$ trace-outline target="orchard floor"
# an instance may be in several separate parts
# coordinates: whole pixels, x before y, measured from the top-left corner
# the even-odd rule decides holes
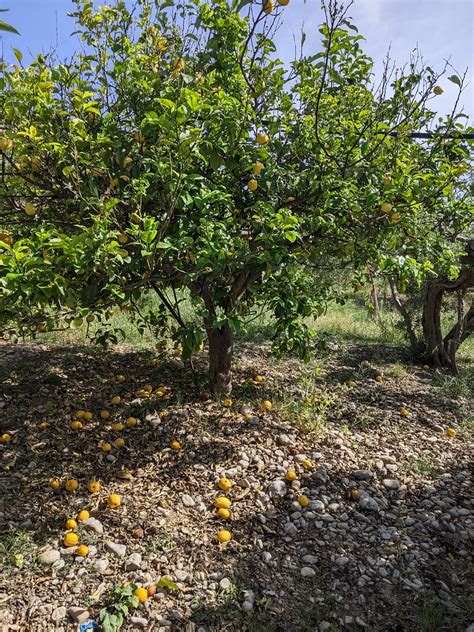
[[[128,583],[149,586],[166,577],[173,582],[128,614],[121,630],[297,632],[314,631],[463,632],[474,620],[472,452],[474,402],[469,387],[404,362],[400,352],[390,347],[348,345],[308,367],[291,360],[277,362],[254,344],[238,348],[232,408],[199,397],[190,371],[174,359],[148,367],[149,354],[124,348],[102,352],[82,346],[0,345],[0,429],[11,434],[11,441],[0,446],[0,630],[65,631],[80,629],[78,620],[98,620],[103,607],[112,612],[112,589]],[[98,522],[78,528],[79,540],[89,546],[89,557],[81,558],[62,546],[66,520],[86,508]],[[213,502],[221,493],[216,484],[223,473],[231,480],[232,521],[225,523],[216,518]],[[146,383],[170,387],[170,399],[136,396]],[[69,429],[77,408],[94,414],[80,432]],[[138,417],[139,425],[113,433],[110,422]],[[126,444],[106,455],[99,448],[101,440],[112,442],[121,435]],[[215,536],[221,527],[232,530],[233,541],[220,546]],[[112,491],[121,495],[122,503],[117,509],[107,508],[107,497]],[[86,483],[95,476],[102,486],[99,494],[88,494]],[[77,478],[81,487],[71,494],[63,489],[67,478]],[[240,413],[242,405],[249,405],[256,415],[247,422]],[[205,359],[196,360],[198,379],[204,379]],[[292,484],[284,480],[287,469],[294,469],[298,478]],[[303,510],[295,500],[302,493],[311,500]],[[100,421],[99,412],[107,407],[112,413],[111,420]],[[263,398],[273,401],[270,413],[260,409]],[[258,373],[266,378],[260,385],[247,382]],[[49,483],[54,477],[62,481],[59,490],[51,490]],[[112,396],[120,394],[123,403],[110,407]],[[173,451],[168,444],[178,439],[183,449]],[[456,429],[456,437],[447,437],[447,427]],[[116,383],[116,374],[125,374],[125,382]],[[41,431],[37,426],[44,418],[49,425]],[[399,416],[402,406],[408,409],[408,418]],[[301,464],[306,457],[314,463],[313,468]]]

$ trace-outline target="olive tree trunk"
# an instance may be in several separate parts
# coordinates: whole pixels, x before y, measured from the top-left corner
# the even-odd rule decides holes
[[[209,347],[209,375],[210,387],[213,394],[222,395],[230,395],[232,388],[232,377],[231,368],[233,353],[233,334],[229,326],[226,324],[218,328],[208,328],[207,332]]]

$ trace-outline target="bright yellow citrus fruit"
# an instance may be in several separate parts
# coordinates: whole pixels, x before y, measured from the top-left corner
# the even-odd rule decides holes
[[[121,497],[117,494],[110,494],[107,501],[109,507],[114,508],[118,507],[121,503]]]
[[[388,213],[392,210],[393,206],[391,203],[387,202],[383,202],[380,208],[383,213]]]
[[[25,205],[24,210],[27,215],[32,217],[36,215],[37,211],[37,208],[33,203],[29,202]]]
[[[126,421],[126,425],[129,427],[133,427],[137,425],[137,419],[133,417],[128,417]]]
[[[308,506],[309,502],[309,501],[308,497],[304,495],[300,495],[297,499],[298,503],[304,508]]]
[[[252,171],[254,175],[260,175],[261,172],[264,168],[264,164],[260,162],[255,162],[252,167]]]
[[[147,589],[142,587],[139,587],[135,589],[134,594],[138,599],[140,603],[144,603],[147,599],[148,597],[148,593]]]
[[[272,408],[272,403],[268,400],[264,400],[262,403],[262,408],[266,411],[270,411]]]
[[[288,481],[292,481],[296,480],[297,476],[296,472],[293,470],[288,470],[285,475],[285,479]]]
[[[0,443],[8,443],[11,439],[11,435],[8,433],[3,433],[0,437]]]
[[[120,374],[115,377],[115,378],[118,383],[124,382],[126,378],[125,377],[125,376]]]
[[[76,555],[78,555],[82,557],[86,557],[88,555],[89,551],[88,547],[86,545],[82,544],[78,546],[76,550]]]
[[[77,528],[77,524],[76,520],[72,519],[68,519],[66,522],[66,528],[69,529],[73,529]]]
[[[249,189],[249,190],[253,192],[257,190],[258,186],[258,184],[257,180],[253,179],[252,179],[248,181],[247,185]]]
[[[78,515],[77,518],[78,522],[82,522],[90,518],[90,514],[89,511],[85,510],[81,510]]]
[[[177,450],[181,449],[181,445],[179,441],[175,440],[172,440],[170,443],[170,447],[175,450]]]
[[[312,469],[314,466],[313,462],[309,459],[306,459],[302,461],[302,465],[306,468],[308,469]]]
[[[101,445],[101,450],[105,453],[109,453],[112,449],[111,443],[105,442]]]
[[[49,484],[52,489],[58,489],[60,486],[60,481],[57,479],[52,479]]]
[[[455,437],[457,433],[455,429],[450,427],[451,428],[447,428],[446,432],[447,436],[453,438]]]
[[[79,485],[78,481],[75,479],[68,479],[65,484],[65,489],[68,491],[74,491],[78,489]]]
[[[120,404],[121,402],[121,397],[117,395],[111,399],[111,404],[116,405]]]
[[[243,416],[245,421],[250,421],[252,419],[253,415],[252,413],[248,412],[246,414],[245,412]]]
[[[73,421],[72,421],[70,425],[71,429],[75,430],[79,430],[83,428],[83,425],[81,421],[77,420]]]
[[[257,133],[256,138],[257,143],[261,145],[264,145],[268,143],[269,142],[269,138],[267,134],[265,133],[260,133]]]
[[[125,444],[125,440],[122,438],[117,438],[114,442],[114,446],[118,448],[123,447]]]
[[[227,478],[225,477],[221,477],[218,482],[218,487],[224,491],[228,491],[231,489],[232,485],[231,481]]]
[[[85,411],[83,416],[84,420],[89,421],[91,421],[93,418],[93,414],[91,412]]]
[[[400,416],[403,417],[408,417],[409,413],[409,411],[405,408],[401,408],[400,411]]]
[[[218,540],[220,543],[224,543],[229,541],[232,539],[232,535],[230,531],[226,530],[220,530],[217,535]]]
[[[106,410],[102,410],[100,413],[100,415],[101,419],[106,420],[110,417],[110,412]]]
[[[379,383],[383,381],[383,379],[382,375],[378,375],[375,377],[375,381],[379,382]]]
[[[38,429],[41,430],[45,430],[48,426],[49,425],[45,420],[38,425]]]
[[[96,493],[100,491],[101,486],[100,482],[95,480],[88,481],[87,488],[90,493]]]
[[[229,519],[231,515],[230,511],[226,508],[219,508],[217,512],[218,517],[224,520],[228,520]]]
[[[83,419],[85,414],[85,411],[81,410],[77,410],[75,415],[77,419]]]
[[[112,429],[115,431],[119,431],[123,430],[124,426],[121,422],[117,422],[112,425]]]
[[[264,11],[267,15],[273,13],[271,12],[275,9],[275,5],[274,0],[265,0],[264,7]]]
[[[78,536],[75,532],[70,532],[65,535],[64,540],[64,544],[66,547],[70,547],[74,546],[78,544]]]
[[[219,496],[214,502],[215,507],[218,509],[223,508],[227,509],[230,508],[231,504],[231,500],[226,497],[222,496]]]
[[[223,401],[223,406],[226,407],[231,407],[232,405],[232,400],[228,398]]]
[[[255,382],[260,383],[264,381],[264,377],[260,375],[256,375],[254,379]]]

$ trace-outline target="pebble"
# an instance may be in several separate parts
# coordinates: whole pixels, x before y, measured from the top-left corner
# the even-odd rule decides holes
[[[184,506],[188,507],[192,507],[195,505],[195,501],[194,500],[191,496],[187,494],[183,494],[182,497],[182,501]]]
[[[285,496],[287,491],[287,487],[285,481],[280,479],[277,479],[270,484],[269,489],[270,494],[281,496]]]
[[[359,506],[363,509],[376,512],[380,511],[380,508],[378,504],[374,499],[369,496],[363,496],[359,501]]]
[[[56,562],[60,559],[61,555],[60,556],[60,551],[55,549],[48,549],[39,555],[39,559],[41,563],[45,564],[50,565]]]
[[[221,579],[219,583],[220,588],[223,590],[224,590],[228,589],[231,585],[231,581],[229,578],[225,577],[226,578]]]
[[[99,574],[103,574],[108,567],[109,565],[109,560],[106,558],[100,558],[102,559],[95,560],[93,566],[94,570]]]
[[[373,478],[373,474],[370,470],[366,470],[360,469],[362,470],[356,470],[352,472],[352,475],[355,479],[363,481],[369,480]]]
[[[93,531],[98,534],[100,535],[104,533],[104,528],[101,522],[95,518],[91,517],[81,523],[87,529]]]
[[[314,565],[317,564],[319,558],[314,555],[308,554],[303,556],[302,561],[306,564]]]
[[[145,618],[144,617],[132,616],[130,619],[131,624],[135,627],[140,628],[147,628],[149,623],[149,621]]]
[[[141,568],[142,560],[141,554],[137,552],[130,554],[125,563],[125,571],[127,572],[139,570]]]
[[[383,482],[384,487],[391,490],[398,490],[400,486],[399,482],[397,480],[393,479],[384,479]]]
[[[126,545],[115,543],[111,541],[106,541],[105,544],[106,549],[110,552],[115,556],[119,558],[124,557],[126,553],[126,549],[127,549]]]
[[[67,612],[66,607],[62,606],[55,608],[51,614],[51,620],[55,622],[57,622],[65,618],[67,614]]]
[[[306,578],[310,578],[315,577],[316,573],[316,572],[313,568],[306,566],[302,567],[300,573],[302,577]]]
[[[69,615],[76,623],[83,623],[89,619],[90,615],[89,611],[81,607],[71,607],[67,610]]]

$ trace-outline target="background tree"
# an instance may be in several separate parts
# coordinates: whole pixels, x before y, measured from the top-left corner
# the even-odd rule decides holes
[[[122,0],[111,6],[95,7],[91,0],[77,0],[75,19],[85,47],[67,64],[39,55],[30,66],[5,68],[0,81],[0,110],[6,127],[0,145],[3,167],[0,195],[0,221],[4,231],[0,256],[0,315],[7,333],[16,336],[51,329],[61,319],[78,324],[85,318],[100,320],[99,341],[107,341],[107,310],[115,305],[135,308],[140,294],[151,289],[161,298],[161,308],[139,316],[183,344],[183,357],[188,359],[208,335],[211,389],[230,392],[233,336],[258,309],[269,309],[274,319],[274,348],[306,355],[311,334],[304,317],[320,313],[333,295],[332,283],[317,279],[318,266],[335,259],[362,271],[370,263],[386,271],[420,279],[435,269],[453,274],[457,263],[453,237],[466,228],[470,210],[462,191],[470,150],[453,138],[448,151],[439,138],[449,129],[463,129],[460,113],[439,119],[429,104],[440,92],[439,75],[414,56],[405,68],[396,70],[387,63],[380,85],[373,85],[372,61],[361,50],[361,37],[338,1],[324,5],[325,21],[321,27],[322,51],[312,56],[302,53],[287,69],[277,57],[273,36],[283,10],[266,1],[265,5],[218,0],[208,3],[175,4],[141,0],[130,10]],[[196,318],[186,323],[180,309],[183,292],[190,294]],[[411,137],[412,130],[433,130],[433,139],[422,146]],[[462,91],[463,77],[450,76]]]

